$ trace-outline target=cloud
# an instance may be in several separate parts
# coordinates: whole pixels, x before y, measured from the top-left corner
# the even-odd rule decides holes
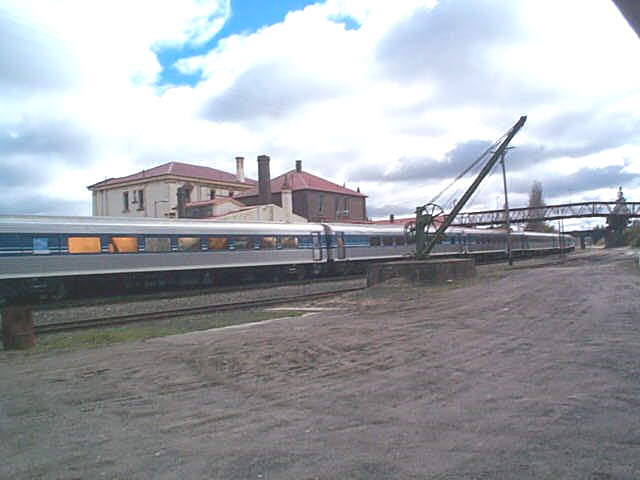
[[[0,7],[0,72],[0,88],[5,91],[2,95],[21,93],[26,91],[49,90],[67,90],[77,85],[74,72],[76,66],[72,65],[75,59],[70,57],[70,48],[67,43],[56,37],[36,28],[25,20],[11,12]]]
[[[493,143],[488,141],[480,140],[472,140],[458,144],[440,160],[429,157],[404,157],[399,159],[395,168],[386,172],[382,166],[362,166],[355,168],[349,172],[349,180],[357,181],[406,182],[435,182],[455,177],[466,169],[488,149]]]
[[[52,155],[69,162],[86,161],[89,156],[91,141],[90,133],[80,129],[68,120],[64,119],[58,121],[52,120],[31,120],[22,121],[16,124],[7,124],[0,127],[0,155],[35,154],[51,158]]]
[[[374,205],[367,205],[367,215],[372,218],[388,217],[390,214],[394,214],[395,218],[406,217],[410,217],[415,214],[415,206],[411,207],[405,204],[391,203],[393,204],[386,204],[378,206]]]
[[[89,198],[85,201],[61,198],[57,196],[42,195],[36,196],[29,194],[21,194],[16,191],[14,195],[2,198],[2,202],[0,202],[0,214],[5,215],[81,215],[85,216],[91,214],[91,202]]]
[[[504,102],[523,106],[550,95],[549,91],[529,82],[517,72],[503,65],[503,53],[507,47],[526,38],[527,29],[521,20],[516,2],[506,2],[495,0],[478,0],[470,1],[450,0],[441,2],[433,8],[424,7],[416,9],[412,15],[397,24],[381,39],[376,52],[376,57],[383,75],[400,83],[429,83],[436,89],[426,105],[481,104]]]
[[[52,172],[50,172],[51,166],[45,164],[41,161],[32,161],[32,159],[18,156],[9,162],[6,158],[3,162],[3,173],[0,177],[0,186],[3,190],[0,193],[0,204],[4,205],[13,198],[14,194],[6,189],[10,188],[21,188],[28,189],[34,185],[39,185],[46,182]]]
[[[611,2],[532,0],[509,2],[493,0],[403,0],[399,2],[330,0],[290,12],[283,21],[251,33],[236,34],[209,42],[232,13],[230,0],[169,2],[114,0],[110,2],[7,0],[0,11],[0,103],[0,162],[4,175],[0,203],[23,212],[30,201],[19,193],[38,187],[38,203],[28,209],[75,209],[64,213],[89,212],[90,197],[85,187],[108,176],[126,175],[173,159],[233,171],[235,154],[247,157],[247,176],[255,175],[255,156],[271,154],[273,175],[292,168],[295,159],[302,159],[304,169],[339,184],[360,188],[368,196],[369,214],[410,213],[465,168],[523,112],[530,118],[508,155],[508,172],[516,187],[513,199],[525,201],[532,177],[541,180],[549,196],[573,185],[572,191],[620,181],[635,184],[627,168],[610,166],[624,158],[636,169],[640,164],[640,142],[638,136],[640,66],[623,53],[637,50],[637,40]],[[187,86],[158,85],[161,70],[177,58],[176,68],[197,73],[198,84]],[[493,208],[502,186],[495,178],[484,185],[475,198]],[[349,30],[335,18],[354,18],[358,28]],[[197,51],[202,55],[179,58]]]
[[[640,117],[635,113],[624,111],[608,112],[601,107],[581,110],[566,111],[556,115],[541,124],[531,126],[530,131],[532,135],[553,145],[554,154],[558,156],[578,157],[617,147],[631,141],[638,141],[640,137]]]
[[[562,197],[566,198],[569,193],[576,194],[604,188],[611,189],[620,186],[627,187],[635,187],[640,186],[640,175],[632,173],[626,172],[624,165],[613,165],[603,168],[583,168],[572,174],[568,175],[556,175],[547,177],[541,181],[545,198]],[[512,181],[510,186],[517,192],[524,193],[529,191],[533,180],[530,178],[519,178]]]
[[[278,119],[291,113],[301,106],[311,102],[333,97],[344,92],[343,88],[317,79],[279,63],[271,63],[257,65],[238,76],[232,86],[221,94],[210,99],[203,108],[202,115],[206,119],[216,121],[246,121],[264,118]]]

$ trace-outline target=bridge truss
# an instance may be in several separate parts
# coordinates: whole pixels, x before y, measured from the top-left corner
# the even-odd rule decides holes
[[[511,223],[520,223],[540,221],[548,221],[572,218],[607,217],[614,215],[623,215],[631,218],[640,216],[640,202],[585,202],[554,205],[535,208],[509,208],[509,219]],[[453,226],[476,226],[505,224],[505,213],[504,209],[473,212],[463,212],[458,214],[451,224]]]

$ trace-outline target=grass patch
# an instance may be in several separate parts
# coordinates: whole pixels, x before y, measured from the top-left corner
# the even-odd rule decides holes
[[[215,313],[150,322],[139,323],[117,327],[99,328],[43,335],[37,338],[35,347],[24,352],[33,354],[59,350],[79,350],[106,346],[196,331],[262,321],[275,318],[299,316],[309,312],[299,311],[282,311],[244,310]]]

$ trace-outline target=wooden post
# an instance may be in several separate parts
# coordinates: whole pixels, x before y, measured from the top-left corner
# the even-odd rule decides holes
[[[13,306],[2,309],[2,339],[5,350],[26,349],[35,346],[35,335],[33,326],[32,311],[30,307],[26,306]]]

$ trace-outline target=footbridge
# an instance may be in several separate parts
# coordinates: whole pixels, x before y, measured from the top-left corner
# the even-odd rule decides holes
[[[573,218],[580,218],[622,216],[630,218],[640,218],[640,202],[621,202],[590,202],[559,204],[532,208],[527,207],[509,209],[509,223],[521,223],[541,221],[548,221]],[[472,212],[462,212],[458,214],[451,225],[469,227],[505,224],[505,209]]]

